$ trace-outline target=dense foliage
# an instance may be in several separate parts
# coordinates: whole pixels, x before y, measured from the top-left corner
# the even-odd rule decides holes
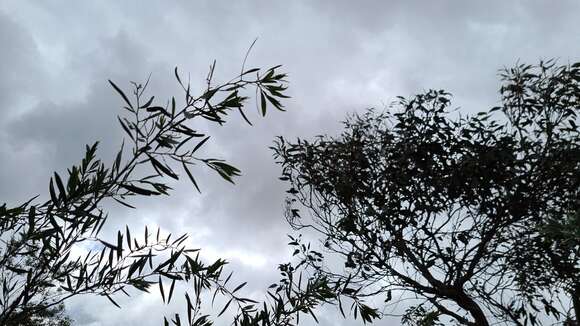
[[[522,65],[502,71],[501,106],[470,116],[464,116],[450,110],[451,96],[446,92],[432,90],[408,99],[400,98],[394,106],[383,112],[373,110],[346,118],[344,132],[338,137],[321,136],[311,141],[299,139],[293,143],[280,138],[273,150],[283,170],[281,179],[290,183],[287,219],[295,229],[310,229],[320,236],[328,260],[321,259],[323,254],[297,247],[309,268],[335,282],[345,282],[351,286],[340,289],[361,298],[372,296],[385,300],[387,307],[403,302],[411,304],[401,321],[416,325],[446,325],[450,322],[467,325],[485,325],[496,324],[523,325],[578,318],[580,306],[580,240],[579,236],[580,142],[578,125],[578,111],[580,107],[580,63],[560,67],[550,61],[534,66]],[[338,257],[342,259],[345,268],[333,268],[331,262]],[[310,218],[301,217],[301,210],[306,210]]]

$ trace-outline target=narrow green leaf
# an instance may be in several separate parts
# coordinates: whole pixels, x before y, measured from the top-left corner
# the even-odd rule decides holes
[[[231,303],[233,299],[230,299],[223,308],[218,315],[219,318],[227,309]]]
[[[205,144],[210,137],[211,136],[207,136],[207,137],[200,141],[194,148],[191,152],[192,154],[196,152],[199,148]]]
[[[126,189],[134,193],[146,196],[155,195],[159,194],[160,193],[149,190],[137,187],[133,185],[129,184],[120,184],[121,187]]]
[[[134,136],[132,132],[130,130],[125,124],[119,116],[117,116],[119,122],[124,130],[129,136],[132,140],[134,140]]]
[[[127,203],[116,198],[113,198],[115,201],[129,208],[135,209],[137,208]]]
[[[122,255],[123,248],[122,250],[123,243],[122,245],[123,236],[120,231],[118,231],[117,240],[117,259],[119,259]]]
[[[178,176],[169,168],[164,165],[160,162],[158,161],[152,156],[148,154],[148,156],[153,166],[158,169],[166,175],[167,175],[172,178],[177,180],[178,178]]]
[[[163,302],[165,303],[165,295],[162,282],[161,276],[159,276],[159,282],[158,280],[159,288],[162,298]]]
[[[177,279],[173,278],[175,279],[172,279],[172,282],[170,286],[168,297],[168,303],[170,303],[173,293],[174,287],[175,284]]]
[[[187,306],[188,320],[191,320],[192,310],[193,312],[194,307],[189,296],[187,292],[186,291],[185,296],[187,302]]]
[[[124,140],[121,145],[121,147],[119,151],[116,156],[115,163],[116,170],[119,171],[122,158],[122,156],[124,148]]]
[[[115,302],[109,294],[105,294],[105,295],[116,307],[121,308],[120,305]]]
[[[145,108],[149,107],[152,103],[154,99],[154,96],[152,96],[146,103],[141,106],[141,108]]]
[[[244,112],[242,107],[238,107],[238,110],[241,115],[246,122],[247,123],[251,126],[253,125],[249,119],[247,117]]]
[[[262,116],[265,116],[266,114],[267,107],[266,98],[263,91],[260,91],[261,105],[261,110]]]
[[[183,84],[179,76],[178,72],[178,68],[176,66],[174,69],[174,74],[177,80],[182,87],[183,85]]]
[[[49,190],[50,196],[52,201],[55,205],[58,204],[58,197],[57,197],[55,192],[53,183],[53,179],[51,177],[49,184]]]
[[[259,71],[261,69],[259,68],[253,68],[248,70],[245,71],[245,73],[244,71],[242,75],[244,75]]]
[[[131,251],[132,247],[131,240],[131,235],[130,231],[128,227],[128,225],[126,225],[126,236],[128,247]]]
[[[248,283],[246,282],[244,282],[242,283],[235,288],[232,292],[232,294],[236,292],[242,288]]]
[[[58,174],[59,173],[54,172],[54,176],[57,186],[59,190],[60,196],[63,200],[66,200],[66,191],[63,183],[62,180]]]
[[[108,80],[109,82],[112,86],[121,96],[130,108],[134,109],[131,103],[123,91],[114,83],[110,80]]]
[[[172,97],[171,110],[172,108],[172,116],[175,116],[176,104],[175,99],[176,98]]]
[[[182,161],[182,164],[185,171],[192,183],[199,193],[201,193],[201,192],[192,174],[185,163],[185,162]]]
[[[29,235],[35,232],[34,231],[34,230],[36,218],[36,213],[35,206],[31,206],[29,209],[28,220],[28,233]]]

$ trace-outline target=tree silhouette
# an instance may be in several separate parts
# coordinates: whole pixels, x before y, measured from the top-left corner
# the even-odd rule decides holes
[[[303,308],[300,300],[289,303],[290,292],[270,294],[276,301],[269,311],[266,305],[260,310],[254,308],[255,301],[236,295],[245,283],[230,289],[228,283],[230,277],[224,278],[222,274],[226,261],[221,259],[206,264],[199,258],[198,249],[185,246],[187,235],[173,236],[160,234],[160,230],[150,230],[146,227],[139,237],[127,227],[118,231],[114,242],[108,242],[100,232],[108,218],[102,204],[110,200],[132,208],[131,199],[135,197],[169,195],[171,188],[166,184],[167,178],[178,179],[177,165],[199,192],[193,168],[204,164],[230,183],[239,174],[239,170],[223,160],[200,157],[197,152],[210,138],[198,130],[194,123],[202,119],[222,125],[231,110],[238,110],[249,124],[243,109],[248,97],[242,95],[243,90],[252,87],[260,98],[258,105],[263,116],[269,105],[283,111],[280,99],[286,98],[286,74],[278,72],[280,65],[263,71],[257,68],[245,70],[238,76],[227,82],[216,86],[212,82],[215,61],[207,77],[207,88],[198,96],[192,95],[189,84],[183,83],[176,68],[175,76],[184,93],[183,104],[173,97],[165,106],[158,105],[154,97],[144,97],[148,85],[134,83],[131,97],[114,83],[110,82],[123,101],[123,111],[118,120],[127,137],[110,166],[97,157],[97,143],[87,147],[82,161],[67,170],[68,175],[64,177],[55,172],[49,183],[49,199],[42,203],[34,203],[35,197],[16,207],[0,206],[0,234],[2,241],[0,256],[0,325],[32,324],[45,316],[54,317],[61,312],[63,302],[74,296],[92,294],[105,297],[118,307],[116,296],[123,294],[129,295],[130,288],[148,292],[153,286],[158,287],[164,303],[170,303],[176,281],[192,285],[192,290],[185,294],[187,325],[211,325],[211,317],[201,313],[201,295],[206,290],[212,290],[229,300],[219,315],[234,301],[237,313],[234,323],[240,325],[259,320],[265,325],[285,318]],[[70,251],[81,245],[90,249],[86,254],[76,257]],[[164,322],[180,325],[182,317],[178,314]],[[305,291],[298,299],[312,297],[312,292]]]
[[[580,181],[580,144],[577,123],[580,104],[580,62],[562,67],[549,60],[536,66],[522,65],[502,71],[501,106],[467,117],[449,111],[451,96],[448,92],[432,90],[408,99],[400,97],[394,107],[382,113],[372,109],[361,115],[350,115],[344,123],[345,131],[338,137],[320,136],[311,141],[299,139],[293,143],[280,137],[274,148],[275,156],[282,167],[282,179],[290,184],[286,218],[295,229],[310,229],[319,234],[327,255],[341,258],[345,268],[330,268],[320,253],[295,243],[305,265],[332,281],[350,285],[339,290],[359,297],[378,296],[389,304],[400,302],[401,296],[414,302],[402,318],[403,323],[418,325],[444,325],[450,321],[466,325],[489,325],[493,322],[517,325],[538,324],[547,319],[572,319],[571,305],[578,312],[580,252],[578,213]],[[558,301],[563,294],[572,299],[572,305]],[[305,209],[312,218],[301,218],[300,209]]]

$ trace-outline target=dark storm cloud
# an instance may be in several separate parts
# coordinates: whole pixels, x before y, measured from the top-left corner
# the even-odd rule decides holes
[[[127,87],[130,80],[143,81],[152,73],[150,93],[160,99],[179,94],[170,73],[175,65],[191,77],[194,88],[201,87],[210,61],[217,59],[216,79],[224,81],[238,72],[245,52],[255,37],[259,37],[246,66],[282,65],[290,75],[290,99],[285,113],[271,111],[262,119],[251,104],[247,108],[254,127],[247,126],[235,112],[224,128],[202,125],[213,137],[205,152],[209,155],[226,158],[243,170],[243,177],[232,187],[206,169],[197,170],[203,193],[197,195],[187,183],[177,183],[172,197],[137,203],[140,209],[135,212],[114,208],[109,231],[128,224],[138,229],[146,225],[161,225],[167,231],[192,233],[192,244],[207,249],[207,256],[227,256],[240,280],[248,280],[250,291],[260,291],[277,278],[276,264],[288,258],[285,234],[291,232],[283,221],[282,213],[285,185],[277,180],[279,173],[268,148],[276,135],[308,137],[321,133],[338,133],[344,114],[369,107],[382,107],[399,95],[410,95],[431,88],[443,88],[455,94],[455,102],[466,113],[488,108],[497,102],[497,69],[520,60],[533,63],[542,58],[558,57],[563,61],[579,59],[580,47],[577,18],[580,8],[579,2],[507,1],[458,2],[380,1],[356,2],[351,1],[235,2],[205,1],[157,2],[58,2],[0,1],[0,104],[0,167],[0,193],[2,200],[22,200],[45,189],[51,170],[61,171],[81,158],[83,145],[101,139],[103,159],[109,160],[122,135],[115,122],[120,100],[107,84],[107,78]],[[105,300],[86,298],[69,303],[69,310],[81,325],[110,325],[115,318],[128,325],[156,325],[159,321],[157,312],[162,311],[156,296],[137,296],[137,304],[118,311]],[[321,325],[337,325],[335,309],[325,310]],[[87,299],[95,309],[86,309]]]

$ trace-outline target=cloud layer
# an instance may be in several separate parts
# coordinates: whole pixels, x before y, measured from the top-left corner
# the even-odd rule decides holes
[[[276,135],[308,137],[322,133],[337,133],[345,113],[383,106],[399,95],[410,95],[431,88],[443,88],[455,94],[455,102],[465,113],[485,109],[497,103],[497,69],[520,61],[533,63],[543,58],[559,58],[562,62],[580,60],[580,37],[577,20],[580,4],[576,1],[495,1],[475,2],[307,1],[278,2],[256,0],[251,2],[191,1],[160,2],[126,1],[71,2],[59,1],[0,1],[0,128],[0,201],[14,204],[39,193],[45,195],[49,176],[53,170],[62,171],[80,158],[84,144],[100,140],[102,157],[109,158],[123,137],[114,118],[121,102],[107,84],[108,78],[128,87],[129,80],[144,81],[152,73],[151,93],[162,99],[179,92],[171,76],[174,65],[190,75],[193,85],[201,87],[210,62],[217,59],[217,79],[225,80],[238,72],[246,50],[255,37],[259,39],[249,58],[248,66],[283,65],[290,75],[292,99],[286,102],[288,113],[273,112],[263,119],[249,107],[252,128],[234,114],[225,128],[208,127],[213,142],[206,150],[230,160],[244,172],[236,187],[225,183],[208,171],[201,171],[203,195],[196,194],[188,184],[178,184],[172,197],[139,204],[139,210],[131,212],[115,208],[110,231],[128,224],[138,230],[146,224],[162,226],[166,231],[191,233],[194,244],[207,249],[207,255],[229,258],[239,280],[249,280],[249,292],[260,292],[277,277],[276,266],[287,259],[286,234],[291,232],[283,220],[282,209],[285,186],[277,179],[279,172],[268,149]],[[67,309],[80,325],[159,325],[162,308],[156,295],[137,296],[120,311],[103,298],[84,298],[70,302]],[[322,325],[355,324],[351,321],[341,321],[333,308],[323,311]]]

